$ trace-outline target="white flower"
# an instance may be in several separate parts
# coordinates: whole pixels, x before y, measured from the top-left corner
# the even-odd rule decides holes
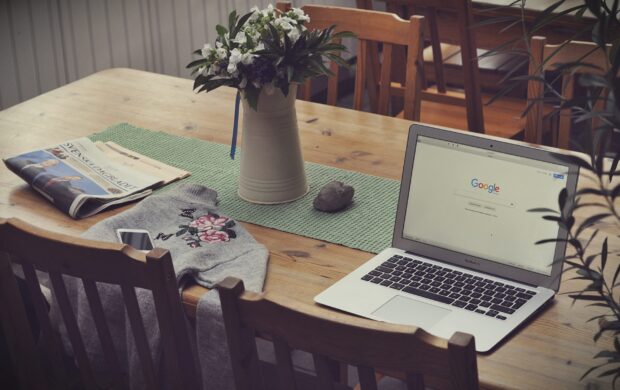
[[[231,74],[232,74],[237,71],[237,64],[242,61],[243,57],[242,53],[239,49],[235,48],[230,53],[229,63],[228,66],[227,71]]]
[[[285,30],[289,30],[293,28],[293,24],[294,25],[298,23],[294,20],[288,17],[284,16],[273,21],[273,25],[277,27],[279,26],[283,28]]]
[[[292,28],[287,34],[290,40],[294,43],[297,41],[300,35],[300,31],[296,28]]]
[[[274,8],[272,4],[269,4],[267,8],[260,11],[263,17],[269,17],[273,15],[274,13]]]
[[[226,59],[228,56],[227,50],[225,48],[221,47],[216,49],[216,53],[220,60],[221,59]]]
[[[264,44],[265,43],[261,42],[256,45],[256,46],[253,50],[254,52],[258,51],[266,49],[265,48]]]
[[[248,52],[244,53],[243,52],[241,62],[245,65],[251,64],[254,60],[254,58],[255,56]]]
[[[309,22],[310,21],[310,17],[304,13],[304,11],[300,8],[293,8],[292,10],[296,16],[299,21]]]
[[[279,23],[279,24],[283,29],[287,31],[293,29],[293,27],[289,22],[283,21]],[[277,19],[276,21],[278,21]]]
[[[218,49],[223,47],[223,45],[220,41],[216,41],[215,46],[216,44],[216,48],[218,48]]]
[[[236,36],[232,41],[240,45],[242,45],[246,43],[247,42],[247,38],[245,33],[243,31],[239,31]]]
[[[242,89],[246,87],[247,85],[247,78],[244,76],[238,86]]]
[[[211,45],[207,43],[207,44],[203,45],[205,46],[201,49],[201,54],[203,57],[207,58],[213,49],[212,49]]]

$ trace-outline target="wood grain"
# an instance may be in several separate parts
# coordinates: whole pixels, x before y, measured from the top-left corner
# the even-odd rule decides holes
[[[21,152],[93,133],[120,122],[129,122],[137,126],[220,143],[229,143],[231,132],[235,90],[222,88],[208,94],[195,95],[191,89],[192,81],[128,69],[111,69],[93,75],[0,112],[0,156],[5,157]],[[478,354],[478,369],[482,388],[557,389],[584,388],[591,384],[592,388],[609,388],[609,381],[591,376],[580,382],[579,378],[586,369],[600,362],[592,358],[601,348],[611,348],[611,339],[605,336],[595,344],[591,339],[598,325],[586,320],[600,312],[580,302],[574,303],[567,295],[558,295],[551,305],[490,354]],[[410,121],[302,101],[297,101],[297,110],[302,147],[306,160],[327,165],[395,179],[400,178],[407,133]],[[291,299],[314,311],[349,321],[351,316],[316,306],[312,299],[317,294],[370,258],[371,254],[250,224],[242,223],[252,235],[270,249],[270,259],[265,288],[270,294]],[[77,235],[97,222],[132,207],[126,206],[82,220],[75,221],[61,213],[5,168],[0,167],[0,217],[18,217],[47,229]],[[187,312],[192,313],[199,298],[207,291],[203,287],[191,286],[183,294]],[[564,274],[561,292],[567,292],[580,286],[579,282],[567,280],[575,274]],[[455,118],[453,127],[466,128],[466,123]],[[615,256],[609,259],[608,268],[614,269],[618,260]],[[612,244],[612,250],[619,250],[617,241]],[[584,176],[579,185],[589,184]],[[583,220],[585,214],[578,214],[576,218]],[[617,232],[616,227],[610,226],[610,232]]]
[[[353,365],[360,369],[361,390],[377,389],[373,367],[404,372],[408,378],[417,378],[408,385],[409,390],[424,390],[422,377],[432,376],[450,384],[446,389],[478,390],[478,374],[476,364],[475,342],[473,336],[457,332],[448,340],[435,337],[419,328],[377,322],[340,320],[292,300],[284,298],[271,298],[270,293],[260,294],[244,291],[243,284],[239,279],[229,277],[217,285],[222,303],[222,309],[226,326],[235,330],[227,332],[231,353],[235,375],[251,378],[247,362],[255,356],[248,356],[247,351],[251,351],[255,342],[254,337],[248,337],[248,332],[255,332],[260,335],[267,335],[274,340],[278,374],[282,389],[295,389],[295,375],[290,353],[292,349],[298,349],[312,353],[314,359],[319,389],[335,389],[329,367],[331,360]],[[261,378],[254,377],[252,382],[257,383]]]

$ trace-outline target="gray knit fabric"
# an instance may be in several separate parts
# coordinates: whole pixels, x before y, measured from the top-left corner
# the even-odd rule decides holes
[[[268,257],[268,250],[256,241],[245,229],[220,213],[217,207],[217,192],[196,184],[182,184],[170,191],[144,199],[139,204],[127,211],[97,223],[82,235],[87,238],[105,241],[117,241],[116,228],[148,229],[156,247],[168,249],[171,253],[178,283],[180,288],[192,281],[208,288],[227,276],[233,276],[243,279],[248,290],[261,291],[265,277]],[[196,323],[196,339],[205,389],[224,389],[232,387],[232,377],[218,294],[214,291],[204,295],[198,305]],[[121,291],[118,287],[99,283],[98,285],[121,365],[127,370],[131,388],[136,389],[145,387],[141,368],[130,325],[123,308]],[[85,294],[81,285],[71,278],[65,278],[67,286],[77,311],[77,317],[87,350],[95,368],[105,375],[105,362]],[[160,362],[161,350],[159,340],[159,331],[151,292],[136,289],[151,352],[156,362]]]

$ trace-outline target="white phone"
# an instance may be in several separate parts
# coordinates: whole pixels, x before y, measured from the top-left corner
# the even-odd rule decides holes
[[[139,250],[143,252],[148,252],[153,249],[153,245],[152,240],[148,231],[143,229],[116,229],[117,235],[120,242],[129,245],[135,249]]]

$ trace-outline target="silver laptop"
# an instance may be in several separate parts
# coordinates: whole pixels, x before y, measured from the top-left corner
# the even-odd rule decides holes
[[[480,352],[488,351],[550,300],[558,289],[562,270],[562,258],[565,252],[567,232],[555,222],[543,219],[541,213],[527,211],[536,208],[558,209],[558,197],[563,188],[568,192],[566,207],[573,201],[579,168],[564,157],[551,152],[459,132],[416,124],[410,127],[405,158],[392,245],[314,298],[317,303],[376,320],[418,326],[439,337],[450,338],[456,330],[475,335],[476,349]],[[556,237],[559,241],[536,245],[537,241]]]

